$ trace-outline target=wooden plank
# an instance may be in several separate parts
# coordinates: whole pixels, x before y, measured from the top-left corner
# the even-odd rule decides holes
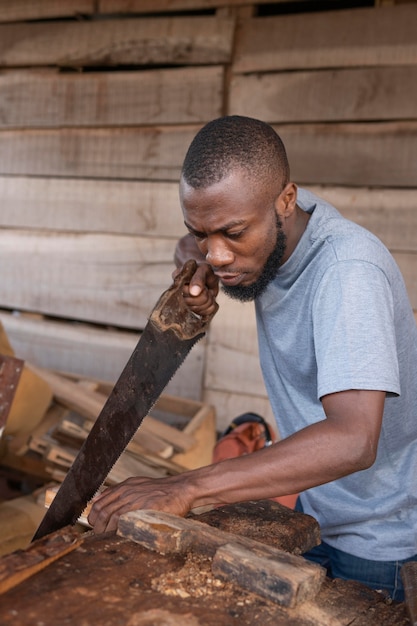
[[[298,14],[266,18],[254,18],[243,21],[237,37],[233,71],[239,73],[280,70],[336,67],[414,65],[417,52],[417,41],[415,35],[415,25],[417,17],[417,4]]]
[[[15,316],[2,310],[0,318],[17,353],[39,367],[73,373],[77,377],[83,376],[115,382],[121,373],[139,338],[139,333],[104,328],[98,328],[78,323],[69,323],[30,318],[24,315]],[[197,400],[201,399],[205,349],[207,340],[203,339],[194,346],[184,363],[167,386],[166,393],[174,396]]]
[[[0,595],[47,567],[49,564],[76,549],[82,542],[84,538],[80,533],[67,528],[44,538],[34,543],[26,549],[24,553],[16,553],[4,556],[1,561],[0,568]]]
[[[416,187],[415,165],[417,158],[417,121],[392,122],[347,124],[323,124],[283,125],[276,128],[286,145],[292,170],[292,177],[297,183],[308,186],[314,184],[395,187]]]
[[[148,317],[160,296],[171,284],[173,240],[123,236],[51,233],[47,234],[36,232],[2,230],[0,234],[0,258],[2,266],[3,278],[0,284],[0,302],[4,307],[38,311],[54,315],[138,329],[144,327]]]
[[[181,124],[205,122],[222,114],[223,69],[222,65],[213,67],[160,69],[151,71],[119,72],[60,73],[53,70],[15,70],[3,72],[0,76],[0,127],[7,128],[81,126],[106,126],[152,124]]]
[[[412,189],[366,188],[310,186],[311,191],[331,203],[347,218],[363,226],[380,238],[387,247],[391,250],[417,253],[417,218],[416,191]]]
[[[229,99],[229,113],[258,118],[271,123],[318,122],[417,119],[417,65],[411,66],[360,68],[347,68],[323,70],[242,75],[235,75],[231,81]],[[406,84],[408,95],[407,99],[403,97]]]
[[[0,26],[0,65],[4,67],[51,66],[70,67],[134,65],[200,65],[226,63],[230,62],[234,30],[234,20],[230,18],[218,18],[213,16],[172,18],[166,17],[143,19],[130,18],[121,20],[73,21],[54,22],[53,27],[48,23],[12,24]]]
[[[251,6],[254,5],[253,0],[99,0],[99,13],[131,13],[140,14],[153,13],[167,11],[206,10],[211,8]],[[262,0],[255,5],[274,4],[278,4],[288,2],[286,0]],[[295,4],[304,0],[291,0],[291,3]],[[313,0],[307,0],[307,2],[313,2]],[[332,0],[336,3],[339,0]]]
[[[119,519],[118,533],[148,548],[163,553],[186,553],[192,551],[212,557],[212,574],[231,580],[247,590],[257,593],[282,605],[293,607],[317,594],[325,577],[325,569],[300,557],[287,553],[250,539],[213,528],[195,520],[185,519],[166,513],[151,511],[136,511],[124,515]],[[256,563],[257,575],[255,575],[250,563]]]
[[[91,15],[94,11],[94,0],[43,0],[40,2],[37,0],[14,0],[11,2],[7,0],[0,1],[0,22],[5,22],[64,17],[78,17],[81,15]]]
[[[36,130],[5,130],[0,133],[0,173],[16,175],[90,177],[178,181],[183,160],[189,145],[200,127],[191,126],[140,128]],[[275,127],[286,144],[292,168],[292,176],[297,183],[307,185],[316,184],[395,187],[415,187],[415,163],[417,159],[417,121],[399,121],[395,122],[344,124],[287,124]]]
[[[178,181],[183,160],[189,145],[201,126],[170,126],[94,129],[82,129],[4,130],[0,132],[0,174],[43,176],[56,176],[94,178]]]
[[[143,235],[179,238],[185,233],[185,229],[178,199],[178,182],[150,181],[120,181],[54,178],[16,177],[0,177],[0,195],[2,199],[2,208],[0,218],[0,226],[18,228],[69,231],[73,232],[108,233],[131,235]]]

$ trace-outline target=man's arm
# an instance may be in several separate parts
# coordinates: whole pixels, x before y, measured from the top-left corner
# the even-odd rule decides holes
[[[88,519],[97,532],[116,529],[120,515],[131,510],[142,509],[161,510],[184,516],[190,509],[211,504],[227,504],[241,501],[262,499],[296,493],[370,467],[375,459],[382,420],[385,392],[360,390],[350,390],[328,395],[322,399],[326,418],[269,447],[254,453],[162,479],[132,478],[107,490],[96,500]]]

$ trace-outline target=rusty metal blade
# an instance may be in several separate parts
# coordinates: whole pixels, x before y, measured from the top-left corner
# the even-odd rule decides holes
[[[204,334],[212,316],[206,319],[197,318],[186,306],[182,297],[182,288],[195,271],[195,262],[189,262],[175,281],[173,286],[163,294],[153,311],[136,347],[69,471],[34,536],[33,540],[38,539],[69,524],[74,524],[105,480],[109,472],[166,386],[193,346]]]
[[[0,354],[0,436],[6,424],[16,391],[19,380],[23,369],[24,361],[15,357]]]

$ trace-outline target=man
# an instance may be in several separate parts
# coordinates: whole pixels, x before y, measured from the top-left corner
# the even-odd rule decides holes
[[[269,125],[246,117],[232,116],[212,121],[197,133],[186,155],[180,181],[180,199],[186,227],[190,234],[180,242],[175,255],[179,265],[192,255],[201,262],[184,295],[189,307],[202,316],[214,310],[219,281],[227,294],[243,301],[255,300],[260,358],[267,389],[282,439],[276,444],[255,453],[163,479],[132,478],[106,491],[95,503],[89,519],[97,532],[115,529],[121,513],[140,508],[157,509],[184,516],[190,508],[301,493],[299,508],[319,520],[323,542],[313,557],[328,566],[330,575],[359,580],[372,587],[388,590],[394,599],[404,599],[399,572],[404,560],[417,560],[417,329],[401,274],[387,249],[369,232],[343,218],[334,208],[291,182],[286,154],[281,140]]]

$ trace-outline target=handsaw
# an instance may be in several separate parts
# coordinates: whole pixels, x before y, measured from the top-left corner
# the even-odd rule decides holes
[[[172,377],[195,343],[203,337],[214,314],[203,318],[193,313],[186,305],[182,294],[184,286],[189,282],[197,266],[195,260],[189,260],[176,277],[172,286],[162,294],[151,314],[139,341],[59,489],[32,540],[36,540],[65,526],[75,523],[89,502],[95,495],[105,480],[109,472]]]
[[[13,356],[0,354],[0,438],[5,427],[10,411],[16,391],[19,380],[23,370],[24,361]]]

